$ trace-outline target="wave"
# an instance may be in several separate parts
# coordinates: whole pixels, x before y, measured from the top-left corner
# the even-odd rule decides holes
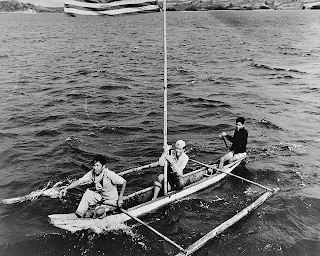
[[[3,140],[7,138],[15,138],[19,135],[16,133],[10,133],[4,132],[0,132],[0,139],[4,139]]]
[[[294,243],[293,238],[300,240],[302,236],[304,239],[312,239],[318,236],[320,231],[319,226],[314,224],[319,222],[319,217],[316,213],[320,208],[320,200],[313,198],[294,197],[292,198],[288,198],[285,200],[279,198],[272,201],[273,209],[270,209],[270,213],[266,216],[268,221],[274,229],[272,230],[278,230],[279,235],[276,240],[281,241],[282,245]],[[277,216],[276,218],[272,218],[273,214]],[[290,233],[290,237],[286,235]]]
[[[298,79],[296,77],[289,75],[285,74],[283,75],[278,75],[274,77],[270,78],[271,79],[287,79],[289,80],[294,79]]]
[[[74,99],[86,99],[88,98],[88,94],[74,91],[73,92],[67,93],[66,96],[71,98]]]
[[[310,88],[305,88],[300,92],[303,93],[319,93],[320,92],[320,88],[316,87],[308,87]]]
[[[290,68],[288,69],[276,67],[273,67],[263,64],[252,63],[251,66],[255,67],[255,68],[271,70],[281,71],[292,72],[302,74],[306,74],[306,72],[301,71],[294,69],[290,69]]]
[[[128,90],[132,89],[128,86],[124,85],[104,85],[100,86],[100,89],[105,90]]]
[[[213,108],[222,107],[227,108],[231,108],[231,106],[221,101],[208,99],[202,98],[190,98],[184,97],[186,98],[176,101],[179,103],[184,104],[188,103],[192,103],[192,107],[199,108],[208,108],[206,109]]]
[[[62,99],[56,99],[49,101],[42,106],[47,107],[54,107],[60,104],[65,104],[66,102],[66,100]]]
[[[271,129],[282,131],[283,129],[280,127],[274,124],[270,121],[263,119],[262,119],[257,123],[260,125],[266,128]]]
[[[0,59],[8,58],[11,57],[7,54],[0,54]]]
[[[212,133],[212,129],[213,129],[211,125],[193,124],[189,124],[191,125],[181,125],[177,128],[179,132],[192,132],[197,131],[197,133]]]
[[[95,70],[87,69],[80,69],[76,71],[75,74],[77,76],[81,75],[85,76],[90,74],[96,72]]]
[[[97,227],[97,233],[86,230],[74,233],[64,233],[53,231],[44,235],[40,234],[38,236],[30,235],[28,239],[24,238],[23,241],[13,243],[9,243],[0,247],[0,255],[13,256],[22,255],[26,256],[30,255],[67,255],[71,256],[88,255],[96,256],[103,255],[127,255],[134,248],[133,255],[145,255],[149,252],[156,253],[155,255],[162,255],[163,253],[161,248],[152,248],[151,238],[146,241],[146,237],[133,229],[122,223],[116,223],[112,226],[108,227]]]
[[[67,122],[63,123],[60,127],[60,129],[64,131],[65,132],[78,132],[82,130],[83,130],[83,124],[79,124],[71,122]]]
[[[65,83],[70,84],[76,84],[77,82],[77,80],[70,79]]]
[[[52,129],[47,129],[43,130],[40,130],[42,131],[37,132],[35,136],[37,137],[40,136],[38,137],[45,136],[54,136],[54,137],[61,134],[59,131]]]
[[[101,128],[101,131],[104,133],[121,134],[127,134],[139,132],[143,132],[144,130],[145,129],[137,126],[135,127],[131,126],[131,127],[120,126],[105,126]]]
[[[283,142],[279,143],[278,148],[279,150],[284,151],[293,151],[299,153],[304,153],[305,151],[305,147],[303,145],[291,143],[281,143]]]
[[[280,49],[279,53],[285,55],[289,55],[301,57],[309,57],[307,58],[313,57],[317,57],[318,52],[312,51],[305,51],[297,48],[286,46],[280,46],[279,49]]]
[[[9,188],[13,191],[17,190],[18,189],[27,185],[28,185],[28,182],[18,181],[11,181],[9,182],[4,184],[0,184],[0,188]]]

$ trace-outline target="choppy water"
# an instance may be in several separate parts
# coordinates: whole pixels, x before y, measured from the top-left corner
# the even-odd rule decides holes
[[[196,255],[320,255],[320,179],[318,173],[319,166],[320,124],[319,90],[320,68],[320,13],[309,11],[274,11],[214,12],[168,13],[168,139],[170,144],[180,138],[186,140],[190,156],[200,161],[211,162],[227,151],[218,134],[222,131],[233,133],[235,118],[240,115],[245,117],[249,136],[247,167],[253,180],[270,187],[279,187],[281,190],[253,213],[199,250]],[[40,189],[50,182],[67,181],[81,176],[86,171],[82,164],[88,164],[95,153],[107,155],[109,168],[117,172],[156,161],[161,153],[163,120],[162,99],[163,78],[162,19],[160,14],[120,17],[82,17],[72,18],[59,14],[0,14],[0,89],[1,105],[0,128],[0,198],[18,197]],[[0,255],[175,255],[177,250],[141,226],[98,234],[88,231],[71,234],[58,230],[48,223],[47,214],[74,211],[80,196],[71,194],[65,201],[43,197],[17,204],[0,206]],[[247,205],[254,196],[246,196],[247,184],[227,179],[220,184],[150,214],[143,219],[182,246],[186,247]],[[161,170],[156,169],[126,176],[128,183],[127,194],[150,185]],[[190,163],[189,168],[196,168]]]

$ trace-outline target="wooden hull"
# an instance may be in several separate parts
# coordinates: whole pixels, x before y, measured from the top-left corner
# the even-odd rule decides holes
[[[147,188],[132,194],[125,197],[123,207],[132,215],[136,217],[142,216],[170,203],[194,193],[212,185],[218,182],[224,178],[236,168],[241,162],[241,160],[224,166],[224,173],[217,173],[209,176],[205,167],[184,175],[184,179],[186,185],[183,190],[170,192],[165,196],[161,196],[155,200],[151,200],[153,193],[153,187]],[[48,216],[50,223],[59,228],[73,232],[84,229],[89,229],[98,230],[102,227],[106,227],[111,226],[115,223],[120,223],[128,221],[130,217],[123,213],[110,215],[102,219],[82,218],[77,218],[73,212],[69,214],[53,214]]]

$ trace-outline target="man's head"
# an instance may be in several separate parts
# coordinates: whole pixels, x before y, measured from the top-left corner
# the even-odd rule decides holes
[[[244,127],[245,119],[242,117],[238,117],[236,120],[236,126],[237,130],[239,130],[243,128]]]
[[[104,156],[99,154],[97,156],[96,154],[93,160],[93,169],[96,175],[99,175],[102,171],[106,164],[106,160]]]
[[[182,140],[178,140],[175,144],[175,148],[176,154],[179,158],[180,157],[184,150],[184,148],[186,145],[186,143]]]

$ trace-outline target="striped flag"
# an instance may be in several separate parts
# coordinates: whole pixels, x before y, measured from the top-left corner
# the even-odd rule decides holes
[[[89,0],[82,0],[84,1],[76,0],[66,0],[64,7],[64,12],[70,15],[76,15],[74,14],[85,15],[110,15],[110,16],[122,14],[137,13],[158,12],[162,10],[158,4],[157,0],[111,0],[107,1],[99,0],[101,1]]]

